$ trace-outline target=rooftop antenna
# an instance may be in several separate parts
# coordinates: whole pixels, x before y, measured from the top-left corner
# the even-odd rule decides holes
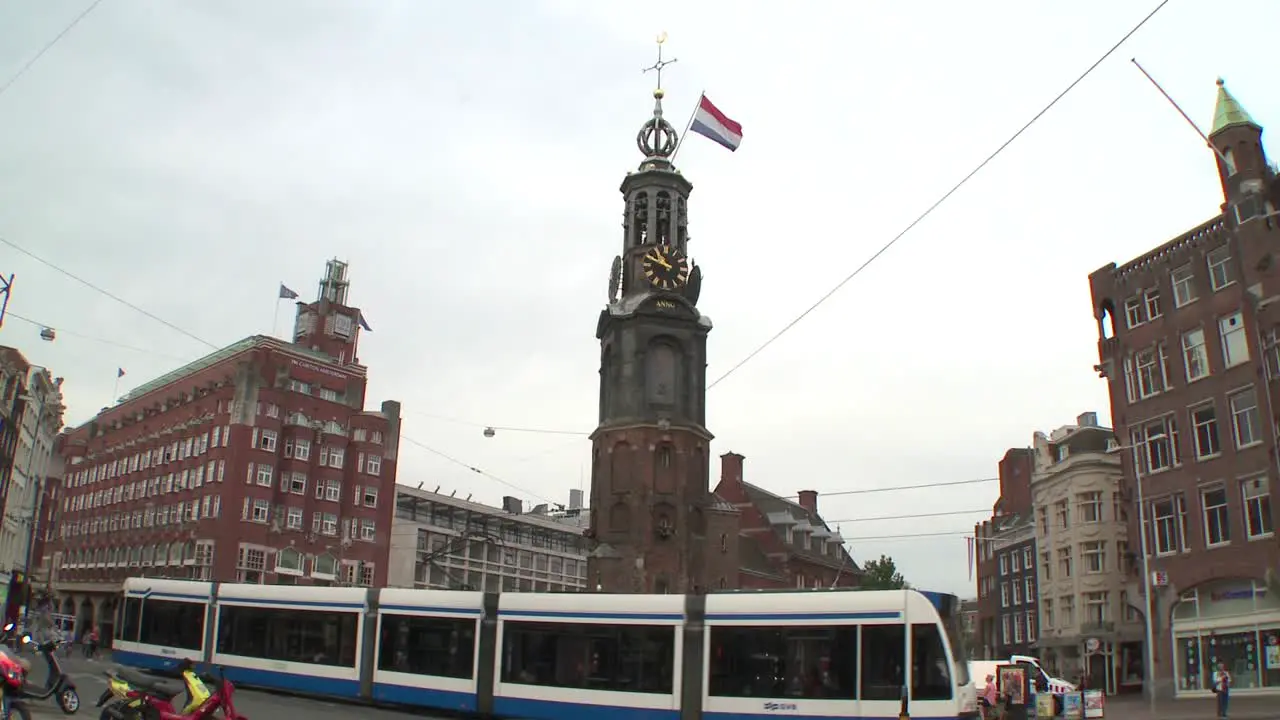
[[[419,482],[417,486],[417,489],[421,490],[425,482]]]

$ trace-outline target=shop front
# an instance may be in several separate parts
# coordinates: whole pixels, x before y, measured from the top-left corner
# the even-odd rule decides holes
[[[1280,599],[1268,593],[1262,581],[1233,580],[1208,583],[1185,593],[1174,608],[1171,627],[1173,637],[1175,685],[1179,696],[1209,695],[1212,674],[1221,662],[1232,676],[1234,692],[1253,694],[1280,694]]]

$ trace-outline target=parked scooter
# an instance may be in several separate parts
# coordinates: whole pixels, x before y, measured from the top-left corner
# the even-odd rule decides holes
[[[21,691],[25,684],[30,668],[29,662],[13,653],[0,648],[0,720],[10,720],[15,715],[21,720],[31,720],[31,714],[29,709],[21,698]]]
[[[70,677],[61,667],[57,657],[58,641],[51,641],[37,644],[29,635],[24,635],[22,639],[24,644],[30,645],[39,653],[46,663],[48,674],[44,687],[40,688],[24,685],[20,697],[30,700],[43,700],[52,698],[65,715],[75,714],[80,706],[80,700],[74,683]]]
[[[143,720],[160,717],[176,720],[205,720],[220,710],[227,720],[248,720],[235,710],[233,699],[234,687],[220,672],[216,675],[200,675],[192,660],[182,660],[178,668],[183,683],[180,687],[156,678],[147,677],[126,668],[119,667],[106,671],[108,687],[96,704],[102,708],[99,720]],[[175,705],[174,701],[185,692],[182,705]]]

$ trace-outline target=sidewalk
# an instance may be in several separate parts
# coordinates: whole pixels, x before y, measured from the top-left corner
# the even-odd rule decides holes
[[[1213,720],[1217,717],[1216,698],[1207,698],[1158,701],[1155,716],[1151,713],[1149,703],[1145,698],[1130,696],[1108,698],[1105,707],[1105,720]],[[1230,700],[1228,716],[1232,720],[1280,720],[1280,700],[1275,697],[1233,696]]]

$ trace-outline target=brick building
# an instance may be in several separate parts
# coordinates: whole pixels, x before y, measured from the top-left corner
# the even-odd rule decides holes
[[[1224,198],[1218,215],[1124,265],[1109,264],[1089,275],[1093,306],[1099,329],[1099,372],[1108,382],[1116,434],[1131,452],[1124,453],[1124,500],[1143,505],[1128,514],[1134,572],[1127,594],[1140,613],[1147,604],[1141,576],[1141,548],[1146,548],[1154,579],[1155,689],[1162,694],[1205,695],[1211,668],[1221,661],[1232,672],[1235,692],[1280,693],[1280,664],[1261,650],[1280,644],[1280,599],[1261,587],[1268,570],[1280,563],[1273,511],[1277,449],[1277,381],[1280,377],[1280,268],[1276,248],[1280,246],[1280,182],[1262,147],[1261,130],[1220,82],[1209,139]]]
[[[366,368],[358,363],[357,348],[363,321],[359,310],[348,305],[346,265],[330,260],[315,303],[298,303],[293,343],[266,336],[251,336],[136,388],[114,406],[67,433],[62,451],[66,463],[55,534],[46,552],[58,578],[52,587],[63,613],[75,614],[79,623],[110,624],[122,579],[133,575],[252,583],[385,585],[400,424],[399,402],[385,401],[378,411],[365,411]]]
[[[784,498],[743,480],[744,456],[730,452],[721,456],[721,479],[715,489],[715,495],[729,503],[740,513],[738,587],[758,589],[857,587],[862,573],[849,553],[839,532],[830,528],[818,512],[816,491],[800,491],[797,501]]]
[[[1007,451],[999,464],[1000,495],[993,507],[993,517],[975,525],[976,573],[978,595],[976,655],[987,659],[1006,658],[1012,654],[1032,654],[1037,635],[1038,597],[1036,573],[1036,548],[1031,506],[1030,478],[1033,466],[1033,450],[1026,448],[1015,448]]]
[[[599,425],[593,433],[589,528],[588,586],[608,592],[692,593],[718,587],[735,587],[738,577],[738,512],[709,489],[711,434],[706,426],[707,338],[713,324],[697,308],[703,275],[688,257],[688,201],[693,185],[670,163],[678,134],[662,115],[662,91],[657,90],[653,117],[644,124],[636,141],[644,157],[637,170],[626,174],[620,189],[624,199],[621,253],[612,261],[606,306],[597,320],[596,336],[600,343]]]

